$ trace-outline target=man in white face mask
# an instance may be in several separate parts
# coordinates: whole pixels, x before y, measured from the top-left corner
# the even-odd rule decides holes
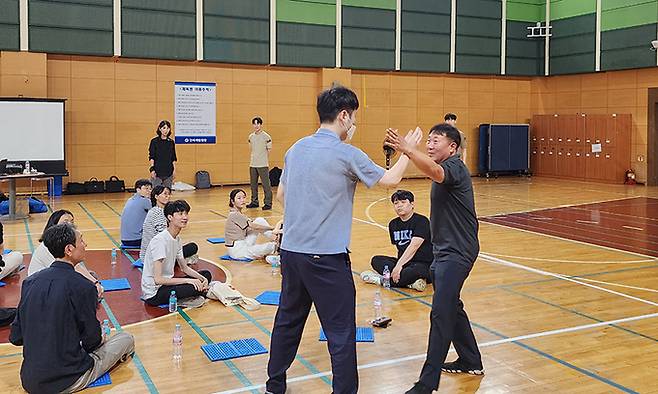
[[[281,248],[282,286],[281,297],[273,328],[268,369],[267,393],[283,394],[286,390],[286,372],[294,359],[311,306],[314,304],[326,335],[331,356],[333,379],[333,392],[337,394],[352,394],[358,391],[355,336],[355,290],[348,250],[351,230],[353,198],[357,182],[362,181],[368,188],[377,184],[389,187],[399,184],[408,163],[408,157],[403,155],[389,171],[376,164],[360,149],[345,143],[353,137],[359,103],[354,92],[344,87],[336,86],[321,93],[317,100],[317,110],[321,126],[315,133],[296,142],[286,153],[283,172],[276,196],[284,206],[284,232]],[[418,129],[409,133],[406,138],[414,146],[421,140],[422,132]]]

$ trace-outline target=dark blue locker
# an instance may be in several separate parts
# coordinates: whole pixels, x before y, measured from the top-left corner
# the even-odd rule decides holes
[[[527,173],[529,170],[529,125],[484,124],[480,124],[480,138],[479,151],[480,155],[478,168],[480,175],[484,175],[488,176],[491,173]]]

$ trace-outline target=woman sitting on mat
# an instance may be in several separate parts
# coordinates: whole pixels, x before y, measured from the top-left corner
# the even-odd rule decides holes
[[[56,260],[43,243],[43,234],[50,228],[58,224],[69,223],[74,224],[74,217],[73,213],[67,210],[62,209],[52,213],[43,231],[42,235],[39,239],[39,244],[33,253],[28,268],[28,277],[50,266]],[[103,288],[98,280],[87,268],[83,261],[75,265],[75,270],[96,285],[99,297],[103,294]]]
[[[260,217],[254,220],[247,217],[242,212],[246,205],[246,194],[244,190],[240,189],[235,189],[230,192],[230,199],[229,203],[230,211],[226,221],[225,234],[225,241],[229,256],[235,259],[261,259],[266,256],[274,253],[276,247],[276,243],[271,241],[261,244],[256,244],[257,239],[259,234],[263,234],[272,241],[273,235],[271,231],[273,228],[264,218]]]
[[[23,257],[22,253],[16,251],[12,251],[5,254],[4,249],[3,227],[1,222],[0,225],[0,280],[13,274],[20,271],[21,266],[23,261]]]
[[[159,185],[154,187],[151,193],[151,202],[153,206],[148,212],[144,221],[142,232],[142,239],[139,257],[143,262],[149,244],[152,238],[167,228],[167,220],[164,214],[164,206],[170,201],[171,190],[168,186]],[[194,263],[199,258],[195,258],[198,251],[198,245],[195,243],[188,243],[183,246],[183,258],[192,260],[189,263]]]

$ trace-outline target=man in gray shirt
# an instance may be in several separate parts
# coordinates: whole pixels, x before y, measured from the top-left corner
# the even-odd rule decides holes
[[[296,142],[286,153],[283,173],[276,197],[284,204],[284,234],[281,247],[282,291],[272,333],[267,386],[267,393],[283,394],[286,390],[286,372],[295,357],[310,308],[314,304],[328,341],[333,377],[333,392],[337,394],[356,393],[358,388],[355,335],[355,290],[348,250],[351,231],[353,199],[357,182],[361,180],[368,188],[378,184],[388,187],[399,183],[410,159],[403,155],[389,171],[375,164],[362,150],[343,142],[352,137],[355,129],[358,100],[354,92],[344,87],[336,86],[322,92],[317,98],[317,110],[321,124],[317,132]],[[423,134],[419,129],[408,134],[406,140],[417,145]]]
[[[269,134],[262,129],[263,120],[259,117],[256,117],[251,120],[254,132],[250,134],[248,139],[251,151],[250,162],[250,171],[251,201],[246,207],[249,208],[256,208],[259,206],[258,195],[258,179],[260,176],[264,191],[264,201],[263,210],[270,210],[272,207],[272,193],[269,175],[269,164],[268,159],[269,153],[272,147],[272,140]]]

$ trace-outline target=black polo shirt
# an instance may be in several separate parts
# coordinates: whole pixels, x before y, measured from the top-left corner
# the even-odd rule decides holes
[[[23,346],[23,361],[20,373],[23,388],[30,393],[50,393],[59,392],[71,386],[82,375],[93,366],[93,360],[89,354],[101,344],[101,326],[96,316],[97,292],[95,285],[75,271],[72,265],[56,260],[51,266],[25,279],[22,284],[21,297],[16,317],[11,326],[10,342],[18,346]]]

